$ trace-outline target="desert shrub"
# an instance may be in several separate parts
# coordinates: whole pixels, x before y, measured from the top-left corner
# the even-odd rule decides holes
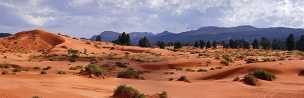
[[[66,60],[66,57],[62,56],[49,56],[48,59],[50,61],[62,61]]]
[[[3,70],[1,74],[4,75],[8,74],[8,71],[4,70],[4,72]]]
[[[195,70],[191,69],[187,68],[189,69],[186,69],[186,71],[191,72],[195,72]]]
[[[42,74],[47,74],[47,71],[45,70],[43,70],[39,73]]]
[[[169,78],[168,81],[173,81],[174,79],[173,78]]]
[[[21,72],[22,70],[22,68],[18,67],[19,68],[15,68],[11,71],[16,72]]]
[[[56,74],[66,74],[66,72],[61,70],[56,72],[58,73]]]
[[[122,71],[117,74],[117,78],[124,78],[139,79],[145,79],[141,76],[140,75],[141,73],[131,68],[128,69],[123,71]]]
[[[34,70],[40,70],[40,67],[34,66],[36,67],[33,67]]]
[[[263,80],[272,81],[276,78],[274,74],[270,72],[262,70],[256,70],[251,73],[251,74],[257,78],[258,78]]]
[[[34,96],[31,98],[41,98],[38,96]]]
[[[201,69],[197,70],[197,72],[207,72],[209,70],[205,69]]]
[[[255,86],[253,85],[257,85],[257,81],[258,81],[255,76],[248,74],[244,77],[243,82],[246,84]]]
[[[176,69],[176,71],[182,71],[184,69],[179,67],[174,69]]]
[[[250,58],[245,60],[247,64],[252,63],[256,63],[258,61],[255,59]]]
[[[230,63],[230,62],[224,59],[220,61],[220,63],[226,65],[224,66],[228,66]]]
[[[186,76],[182,76],[178,79],[176,80],[179,81],[190,82]]]
[[[46,66],[48,67],[43,68],[43,70],[48,70],[52,68],[51,66]]]
[[[12,64],[8,64],[4,63],[6,64],[0,64],[0,68],[6,68],[4,69],[11,68],[22,68],[18,65]]]
[[[159,94],[159,98],[168,98],[167,92],[163,91],[163,92]]]
[[[68,49],[68,51],[67,55],[70,62],[75,62],[76,60],[79,56],[79,51],[77,50],[72,49]]]
[[[70,70],[75,70],[82,69],[82,66],[73,66],[68,69]]]
[[[304,69],[300,70],[301,71],[297,74],[300,76],[304,76]]]
[[[237,81],[241,80],[241,78],[237,76],[237,77],[234,78],[233,81]]]
[[[121,85],[117,87],[114,92],[113,97],[116,98],[146,98],[144,94],[140,93],[139,91],[129,86],[123,85]]]
[[[127,64],[125,63],[120,62],[116,62],[115,65],[119,67],[126,68],[127,66]]]
[[[91,75],[100,76],[104,75],[106,71],[105,69],[101,68],[98,66],[94,64],[90,64],[86,66],[84,71]]]

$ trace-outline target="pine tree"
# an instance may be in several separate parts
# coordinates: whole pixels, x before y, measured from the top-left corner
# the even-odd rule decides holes
[[[289,34],[289,35],[286,40],[286,46],[288,51],[291,51],[295,49],[295,42],[293,34]]]
[[[179,42],[175,42],[174,45],[174,49],[177,49],[182,48],[182,44]]]
[[[212,47],[215,48],[217,48],[217,42],[215,41],[212,42]]]
[[[211,44],[210,41],[207,41],[206,46],[206,48],[211,48]]]
[[[260,45],[258,39],[254,39],[254,41],[252,43],[252,48],[255,49],[259,49],[260,47]]]
[[[262,37],[260,41],[260,46],[261,44],[262,49],[271,49],[271,43],[267,38],[263,37]]]
[[[144,37],[140,39],[138,43],[139,46],[144,47],[151,47],[151,45],[149,41],[146,37]]]
[[[158,41],[157,44],[158,47],[162,49],[166,48],[165,47],[165,43],[161,41]]]
[[[196,43],[195,41],[193,47],[197,48],[201,47],[199,46],[199,42],[196,41]]]
[[[120,45],[131,45],[130,42],[130,40],[131,42],[130,37],[127,33],[123,32],[118,38],[118,39],[112,42]]]
[[[202,41],[199,41],[199,44],[200,48],[203,48],[201,49],[205,48],[206,44],[204,40],[200,40]]]
[[[96,35],[95,41],[101,41],[101,36],[99,34],[97,37]]]
[[[301,51],[304,51],[304,35],[301,35],[300,39],[298,40],[296,44],[296,48]]]

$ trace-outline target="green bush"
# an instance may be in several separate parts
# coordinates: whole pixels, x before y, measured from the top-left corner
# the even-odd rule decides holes
[[[301,72],[298,73],[299,76],[304,76],[304,70],[303,69],[299,71]]]
[[[67,52],[68,60],[71,62],[75,62],[76,60],[79,56],[79,51],[77,50],[72,49],[68,49],[68,54]]]
[[[141,73],[133,69],[129,68],[129,69],[122,71],[118,73],[117,78],[129,78],[138,79],[142,79],[144,78],[140,76]]]
[[[167,92],[163,91],[163,92],[159,94],[159,98],[168,98]]]
[[[43,68],[43,70],[48,70],[52,68],[51,66],[46,66],[48,67]]]
[[[197,70],[197,72],[207,72],[209,70],[205,69],[201,69]]]
[[[40,67],[36,67],[38,66],[32,68],[35,70],[40,70]]]
[[[137,90],[129,86],[123,85],[121,85],[117,87],[114,92],[113,97],[116,98],[146,98],[146,97],[145,95],[141,93]]]
[[[126,68],[127,66],[127,64],[126,63],[116,62],[115,65],[119,67]]]
[[[64,71],[59,70],[61,71],[57,71],[57,74],[66,74],[66,72]]]
[[[47,71],[43,70],[39,73],[42,74],[47,74]]]
[[[101,68],[98,66],[94,64],[90,64],[85,67],[85,72],[89,73],[91,75],[92,74],[96,76],[101,76],[105,74],[106,70],[102,68]]]
[[[186,76],[182,76],[178,79],[176,80],[179,81],[190,82]]]
[[[276,78],[274,74],[270,72],[262,70],[256,70],[251,73],[251,74],[257,78],[260,79],[270,81],[272,81]]]
[[[41,98],[38,96],[34,96],[31,98]]]
[[[73,66],[68,69],[70,70],[75,70],[82,69],[82,66]]]
[[[257,86],[257,80],[255,76],[248,74],[244,77],[243,82],[246,84],[255,86],[256,84]]]
[[[11,71],[16,72],[21,72],[22,70],[22,68],[21,68],[17,67],[19,68],[15,68]]]

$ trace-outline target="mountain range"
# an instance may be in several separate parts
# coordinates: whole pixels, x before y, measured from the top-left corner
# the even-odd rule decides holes
[[[177,42],[175,41],[184,42],[192,42],[200,40],[213,40],[220,41],[232,39],[239,39],[252,40],[256,38],[267,37],[265,38],[274,39],[282,39],[287,37],[291,33],[298,37],[303,34],[304,36],[304,29],[298,28],[276,27],[262,28],[252,27],[254,26],[243,25],[245,26],[227,27],[220,27],[212,26],[202,27],[198,29],[194,30],[187,31],[179,33],[174,33],[167,31],[162,32],[157,34],[150,32],[133,32],[129,33],[130,36],[133,44],[136,44],[140,38],[146,36],[150,41],[154,43],[158,41],[171,42]],[[94,36],[90,39],[94,40],[97,36],[101,36],[101,39],[105,41],[111,41],[116,40],[120,33],[112,31],[105,31],[100,34]]]

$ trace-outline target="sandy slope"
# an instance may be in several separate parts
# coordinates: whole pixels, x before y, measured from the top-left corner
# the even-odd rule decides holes
[[[260,85],[256,87],[248,86],[240,82],[232,82],[233,77],[226,77],[221,79],[215,80],[195,80],[191,83],[180,82],[174,81],[165,81],[143,80],[134,80],[110,78],[104,79],[92,79],[80,76],[74,75],[64,75],[62,76],[53,74],[45,75],[33,74],[29,75],[29,74],[5,75],[0,76],[0,94],[1,98],[29,98],[34,95],[41,96],[45,98],[107,98],[112,95],[112,91],[120,84],[127,84],[132,86],[147,94],[154,94],[163,91],[168,91],[170,98],[304,98],[304,88],[301,86],[304,86],[304,77],[297,76],[298,71],[297,70],[301,68],[304,63],[303,61],[281,61],[283,62],[267,63],[261,63],[255,68],[270,68],[273,70],[278,71],[277,73],[278,79],[272,82],[264,81],[260,81]],[[217,72],[209,72],[201,74],[201,76],[212,75]],[[249,68],[255,65],[247,65],[249,66],[243,69],[251,69]],[[242,74],[242,71],[236,71],[238,72],[233,74]],[[225,71],[224,69],[219,71]],[[280,63],[283,65],[278,65]]]
[[[0,75],[0,98],[30,98],[33,96],[40,96],[43,98],[108,98],[113,94],[113,90],[119,85],[126,84],[131,86],[146,94],[155,94],[163,91],[167,91],[170,98],[304,98],[304,78],[297,75],[300,69],[304,69],[304,61],[295,59],[275,62],[270,62],[250,64],[246,64],[242,61],[237,61],[229,66],[222,66],[219,61],[212,58],[202,58],[196,53],[191,53],[187,50],[174,52],[169,50],[154,48],[142,48],[134,46],[120,46],[104,42],[95,42],[74,38],[64,35],[57,35],[41,30],[35,30],[18,33],[12,37],[4,38],[0,39],[0,50],[4,50],[0,59],[0,64],[16,64],[25,67],[31,67],[38,66],[42,68],[48,66],[52,66],[47,75],[40,75],[38,71],[19,72],[14,75]],[[48,49],[49,54],[66,55],[68,49],[75,49],[81,52],[87,52],[87,55],[81,54],[81,56],[98,56],[103,58],[96,64],[105,65],[115,62],[127,62],[129,67],[151,72],[143,74],[147,80],[120,79],[112,77],[104,79],[95,79],[78,75],[79,70],[68,70],[72,66],[82,66],[87,65],[90,61],[79,61],[75,62],[63,61],[52,61],[37,59],[32,60],[31,57],[42,55],[38,52],[34,52],[42,49]],[[262,69],[275,73],[278,78],[273,82],[259,80],[259,85],[254,87],[246,85],[241,82],[236,82],[232,81],[235,77],[240,76],[240,77],[254,69]],[[178,67],[191,68],[209,68],[220,67],[219,69],[211,70],[207,72],[198,72],[178,71],[172,68]],[[168,81],[169,77],[176,79],[182,75],[186,75],[190,79],[191,83],[175,81]],[[66,71],[67,75],[59,75],[55,73],[60,70]],[[207,52],[215,53],[215,50],[208,50]],[[167,72],[172,72],[175,74],[163,74]],[[230,52],[228,49],[223,52]],[[194,50],[194,52],[204,50]]]

